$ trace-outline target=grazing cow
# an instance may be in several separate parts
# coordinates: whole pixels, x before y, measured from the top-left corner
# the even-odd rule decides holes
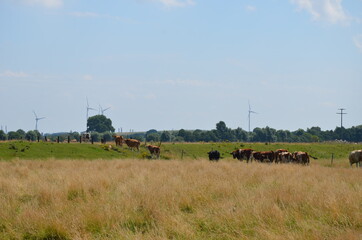
[[[305,165],[308,165],[310,162],[309,156],[307,152],[303,152],[299,151],[298,152],[294,152],[292,155],[293,162],[298,163]]]
[[[251,161],[251,157],[253,150],[251,149],[240,149],[236,150],[230,153],[231,155],[232,153],[234,160],[236,157],[239,161],[243,161],[241,160],[246,159],[247,163],[248,163],[250,159]]]
[[[261,153],[262,152],[257,151],[253,151],[252,154],[252,158],[256,161],[258,161],[262,162],[263,161],[263,157]]]
[[[220,152],[216,150],[215,150],[208,152],[209,160],[212,161],[218,161],[220,158]]]
[[[236,150],[235,150],[229,154],[232,154],[234,160],[236,157],[238,160],[242,160],[241,157],[240,153],[240,149]]]
[[[274,158],[274,152],[272,151],[264,151],[260,152],[258,151],[254,151],[253,153],[252,151],[252,156],[254,160],[261,162],[264,162],[267,158],[268,162],[273,162]]]
[[[139,151],[140,141],[135,139],[128,139],[124,140],[128,147],[133,150],[134,148],[138,149],[136,150]]]
[[[118,146],[118,145],[122,147],[124,140],[125,139],[121,136],[113,135],[114,141],[115,139],[116,146]]]
[[[278,156],[278,160],[282,163],[288,163],[292,161],[292,154],[289,152],[280,152]]]
[[[356,168],[361,167],[362,157],[362,150],[356,150],[352,151],[349,155],[349,161],[351,166],[353,165],[351,164],[356,164]]]
[[[160,157],[160,148],[159,146],[149,145],[147,147],[151,154],[151,156],[155,156],[154,155],[158,158]]]
[[[269,162],[273,162],[274,161],[274,157],[275,155],[273,151],[263,151],[262,153],[261,151],[262,159],[262,163],[266,158]]]
[[[274,153],[275,163],[279,163],[281,160],[281,153],[286,152],[288,152],[288,150],[284,149],[277,149]]]

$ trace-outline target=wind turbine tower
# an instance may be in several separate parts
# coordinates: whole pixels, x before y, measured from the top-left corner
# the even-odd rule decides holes
[[[87,130],[88,126],[87,122],[88,123],[89,114],[89,110],[97,110],[95,109],[90,107],[89,104],[87,96],[86,99],[87,103],[86,112],[86,128]]]
[[[87,102],[87,108],[86,106],[87,112],[86,117],[87,121],[89,117],[89,110],[97,110],[95,109],[90,107],[89,105],[88,98],[86,98]]]
[[[256,114],[258,113],[251,110],[250,101],[247,103],[249,104],[248,117],[248,123],[249,137],[250,139],[250,131],[251,131],[250,127],[251,123],[250,125],[251,115],[252,113]]]
[[[36,132],[38,130],[37,125],[38,127],[38,121],[43,119],[46,117],[38,117],[36,113],[35,112],[34,110],[33,112],[35,116],[35,119],[36,123],[35,128]]]

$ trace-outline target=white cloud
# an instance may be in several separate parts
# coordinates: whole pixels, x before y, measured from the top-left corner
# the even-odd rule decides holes
[[[345,12],[343,8],[342,3],[343,0],[292,0],[290,1],[298,6],[300,10],[305,10],[311,14],[314,20],[319,20],[326,21],[332,23],[344,23],[350,20],[350,18]]]
[[[87,74],[83,76],[83,80],[88,81],[89,81],[93,80],[93,76],[88,74]]]
[[[29,75],[23,72],[14,72],[12,71],[8,70],[2,73],[0,73],[0,76],[12,78],[24,78],[29,76]]]
[[[195,5],[195,1],[193,0],[151,0],[154,2],[158,2],[162,4],[167,7],[184,7],[188,6]]]
[[[356,47],[362,52],[362,34],[358,34],[360,35],[355,36],[353,39],[354,42]]]
[[[58,8],[63,6],[63,0],[20,0],[23,2],[27,4],[34,5],[40,5],[49,8]]]
[[[256,7],[251,5],[249,5],[245,7],[246,10],[250,12],[252,12],[256,10]]]

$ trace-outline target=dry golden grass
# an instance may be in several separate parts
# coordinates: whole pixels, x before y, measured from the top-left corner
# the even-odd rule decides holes
[[[46,161],[22,161],[0,162],[0,239],[27,239],[31,240],[52,239],[252,239],[362,239],[362,170],[353,168],[333,168],[318,166],[247,164],[234,161],[211,163],[205,160],[181,161],[147,161],[137,160],[107,161],[50,160]]]

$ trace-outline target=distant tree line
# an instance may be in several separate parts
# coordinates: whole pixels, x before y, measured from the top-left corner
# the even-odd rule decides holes
[[[240,128],[234,129],[228,128],[225,123],[225,122],[221,121],[216,124],[216,129],[210,130],[188,130],[182,129],[178,131],[165,131],[159,132],[154,129],[149,130],[145,133],[139,133],[128,135],[128,137],[137,139],[142,141],[165,142],[216,142],[225,141],[236,142],[236,141],[247,142],[314,142],[333,141],[338,140],[352,142],[362,142],[362,125],[346,129],[338,127],[334,130],[330,130],[322,131],[320,127],[313,127],[306,129],[308,130],[299,129],[295,131],[283,130],[277,130],[269,127],[261,128],[256,128],[250,133]]]
[[[240,128],[235,129],[227,128],[225,122],[221,121],[216,124],[216,129],[210,130],[187,130],[183,129],[176,131],[158,131],[154,129],[145,132],[126,134],[125,137],[130,138],[137,139],[141,141],[154,142],[216,142],[225,141],[236,142],[236,141],[247,142],[317,142],[341,140],[351,142],[362,142],[362,125],[349,128],[337,127],[333,130],[322,131],[320,127],[315,127],[307,128],[307,130],[299,129],[295,131],[283,130],[277,130],[269,127],[261,128],[256,128],[250,133]],[[66,141],[67,139],[79,141],[80,133],[76,132],[69,132],[49,134],[42,135],[37,131],[32,130],[27,132],[21,129],[15,131],[11,131],[6,134],[3,130],[0,130],[0,140],[21,140],[36,141],[39,137],[42,141],[46,136],[49,141],[55,141],[59,138],[61,142]],[[107,130],[103,132],[91,131],[93,141],[98,142],[102,139],[106,141],[113,141],[114,128],[106,128],[102,127],[101,130]],[[122,133],[117,133],[123,135]]]

